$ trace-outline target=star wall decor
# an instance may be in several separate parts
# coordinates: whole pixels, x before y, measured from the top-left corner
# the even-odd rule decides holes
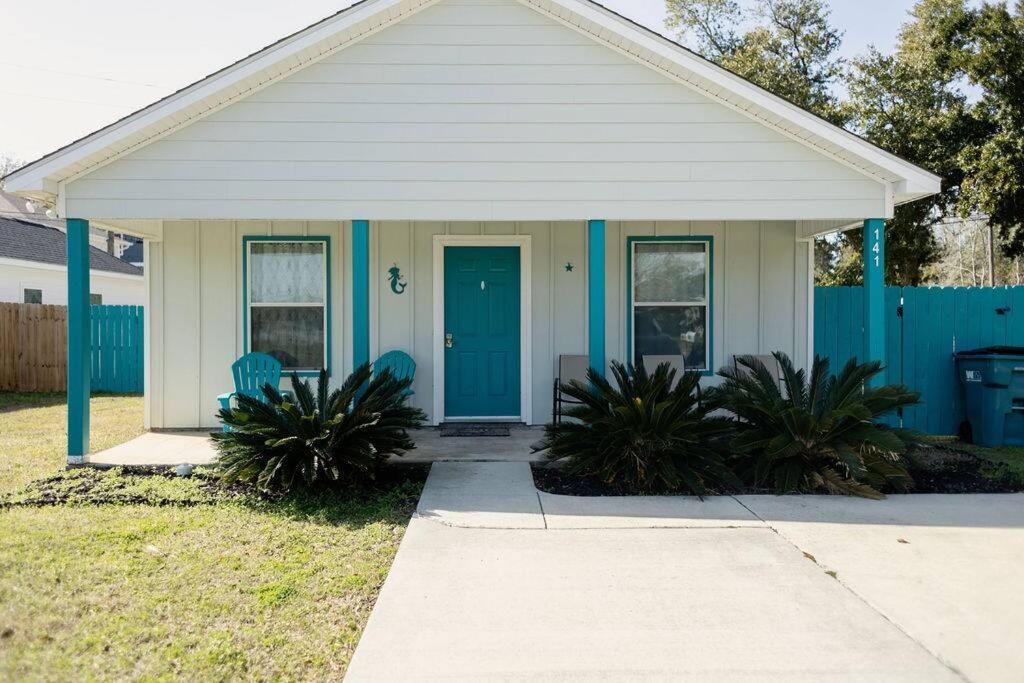
[[[564,267],[566,272],[573,272],[574,268],[573,264],[571,262],[567,262]]]

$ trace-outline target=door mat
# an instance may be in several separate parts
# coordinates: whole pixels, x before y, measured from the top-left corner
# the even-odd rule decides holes
[[[510,425],[499,423],[442,423],[440,427],[440,437],[510,437]]]

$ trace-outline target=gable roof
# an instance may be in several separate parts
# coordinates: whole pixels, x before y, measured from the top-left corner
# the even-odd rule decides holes
[[[3,179],[6,190],[51,201],[58,196],[59,183],[75,178],[263,88],[339,50],[408,17],[439,0],[364,0],[285,38],[158,101],[9,174]],[[775,95],[666,38],[590,0],[516,0],[542,14],[636,60],[685,85],[825,155],[891,187],[895,204],[908,201],[939,192],[941,178]]]
[[[0,258],[6,258],[62,266],[66,266],[66,237],[64,232],[57,228],[13,218],[0,217]],[[97,248],[89,246],[90,270],[101,271],[139,276],[143,275],[142,269],[119,259]]]

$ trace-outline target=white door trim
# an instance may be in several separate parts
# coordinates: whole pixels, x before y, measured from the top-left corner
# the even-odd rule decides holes
[[[532,423],[532,382],[531,351],[532,329],[531,302],[531,235],[433,235],[433,367],[434,371],[432,424],[437,425],[444,421],[445,372],[444,361],[444,248],[448,246],[501,246],[518,247],[520,251],[520,414],[519,418],[528,425]]]

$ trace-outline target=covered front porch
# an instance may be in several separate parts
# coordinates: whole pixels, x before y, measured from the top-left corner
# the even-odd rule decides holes
[[[352,369],[394,348],[410,354],[418,365],[412,401],[426,411],[433,426],[450,420],[481,419],[540,426],[551,419],[551,390],[561,354],[583,354],[596,371],[605,372],[610,360],[634,361],[676,339],[688,367],[702,371],[712,383],[714,371],[738,355],[783,350],[803,366],[813,357],[813,230],[820,226],[799,221],[721,222],[707,221],[397,222],[378,221],[161,221],[146,225],[148,311],[146,335],[146,427],[155,431],[125,445],[89,456],[88,271],[82,264],[89,220],[71,219],[68,232],[69,288],[68,462],[72,464],[147,465],[204,464],[214,456],[203,435],[217,428],[215,396],[231,389],[230,364],[249,350],[275,351],[273,330],[283,327],[274,317],[263,331],[256,328],[260,304],[252,292],[267,289],[254,273],[254,246],[322,244],[322,298],[305,304],[321,306],[322,328],[296,354],[319,348],[333,383],[342,381]],[[497,381],[492,367],[467,382],[465,372],[452,372],[452,354],[463,350],[461,331],[451,339],[451,312],[445,308],[445,291],[458,286],[445,268],[447,249],[512,249],[518,253],[517,296],[497,304],[517,311],[508,348],[515,357]],[[442,438],[426,429],[408,460],[483,459],[527,459],[540,431],[524,427],[505,439]],[[884,362],[882,282],[884,267],[884,220],[865,220],[865,317],[872,356]],[[683,273],[698,284],[690,302],[673,293],[640,300],[642,257],[683,263]],[[514,407],[485,415],[452,413],[448,392],[491,386],[488,381],[508,388]],[[638,329],[652,318],[662,333],[644,338]],[[498,290],[490,276],[479,281],[480,290]],[[665,321],[690,327],[665,333]],[[676,275],[652,271],[665,281]]]

